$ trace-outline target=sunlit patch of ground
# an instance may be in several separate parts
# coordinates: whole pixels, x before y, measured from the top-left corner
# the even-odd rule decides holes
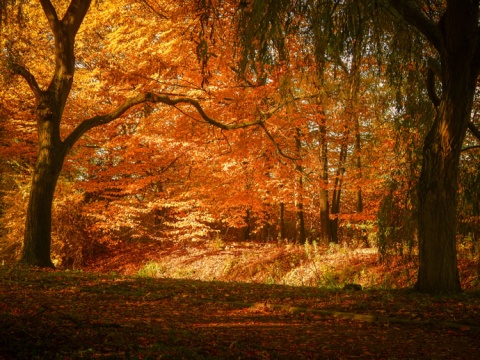
[[[84,269],[88,270],[157,278],[176,278],[202,280],[234,281],[302,286],[319,286],[331,288],[340,288],[349,283],[359,284],[364,288],[388,289],[407,288],[414,286],[417,273],[417,259],[416,255],[394,256],[387,256],[380,262],[376,248],[349,248],[345,246],[322,247],[310,244],[304,245],[267,243],[211,241],[175,244],[162,242],[152,243],[119,243],[91,260]],[[473,258],[459,258],[459,265],[464,289],[480,288],[478,261]]]

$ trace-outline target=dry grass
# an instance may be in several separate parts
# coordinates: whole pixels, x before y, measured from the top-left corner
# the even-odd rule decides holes
[[[381,264],[375,248],[359,248],[353,249],[342,246],[323,247],[311,245],[303,245],[244,242],[228,242],[214,241],[178,244],[166,243],[121,243],[101,255],[95,257],[88,265],[86,270],[159,278],[177,278],[209,281],[213,280],[271,284],[318,286],[338,289],[348,283],[356,283],[365,288],[387,289],[406,288],[413,286],[416,278],[417,260],[415,256],[390,256]],[[478,289],[480,285],[478,270],[475,259],[460,259],[460,266],[464,289]]]

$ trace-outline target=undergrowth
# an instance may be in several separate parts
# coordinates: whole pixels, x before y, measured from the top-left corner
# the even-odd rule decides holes
[[[212,280],[299,286],[311,286],[332,289],[342,288],[347,284],[359,284],[365,289],[396,289],[413,287],[417,274],[417,260],[415,256],[389,256],[381,261],[375,248],[361,248],[353,249],[342,245],[320,246],[314,243],[302,245],[286,244],[233,243],[223,242],[220,247],[218,243],[213,244],[205,243],[183,249],[163,249],[155,253],[152,249],[144,256],[150,260],[136,259],[123,274],[135,274],[140,277],[159,278],[178,278],[208,281]],[[465,289],[476,289],[479,284],[475,260],[459,259],[462,282]],[[118,270],[115,259],[111,258],[100,264],[94,265],[93,269],[105,268]],[[133,251],[131,246],[124,249],[125,253]],[[133,261],[134,257],[129,258]]]

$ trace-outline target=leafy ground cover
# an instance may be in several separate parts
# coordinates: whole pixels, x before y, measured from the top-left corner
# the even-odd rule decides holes
[[[107,273],[113,272],[124,275],[137,275],[158,278],[174,278],[211,281],[233,281],[300,286],[315,286],[333,288],[342,288],[345,283],[356,283],[370,289],[402,289],[412,287],[416,280],[418,264],[416,255],[386,255],[380,263],[377,249],[342,245],[319,246],[314,243],[302,245],[277,243],[238,242],[218,240],[181,243],[155,242],[140,243],[131,241],[117,243],[102,253],[97,253],[81,268],[88,271]],[[463,289],[472,290],[480,290],[480,269],[478,255],[463,250],[459,255],[459,268]]]
[[[0,270],[0,358],[5,359],[183,359],[342,359],[349,358],[372,359],[476,359],[480,353],[480,291],[469,291],[457,296],[435,297],[413,293],[407,290],[364,290],[360,291],[288,285],[145,277],[74,271],[44,270],[2,266]]]

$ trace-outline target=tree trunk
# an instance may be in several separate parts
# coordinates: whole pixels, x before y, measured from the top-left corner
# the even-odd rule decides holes
[[[462,1],[450,3],[439,25],[437,48],[439,52],[442,66],[440,77],[443,92],[437,107],[437,113],[434,123],[425,140],[423,150],[423,161],[418,190],[419,202],[419,269],[417,282],[415,287],[418,291],[430,293],[456,293],[461,291],[456,254],[457,209],[458,201],[457,193],[460,156],[462,146],[470,119],[480,63],[479,53],[478,18],[478,3]]]
[[[37,161],[34,172],[27,213],[24,240],[20,263],[44,267],[54,267],[50,257],[52,214],[52,208],[53,198],[57,181],[61,168],[61,162],[59,165],[57,159],[53,159],[52,151],[44,149],[40,151],[40,155]]]
[[[251,220],[250,209],[246,209],[246,214],[244,218],[246,225],[244,228],[243,235],[243,240],[245,241],[249,241],[251,237]]]
[[[346,160],[347,156],[347,150],[348,130],[344,133],[344,138],[341,147],[339,157],[339,162],[337,170],[336,175],[332,197],[331,213],[332,217],[329,222],[330,228],[330,236],[331,234],[330,242],[337,244],[339,242],[338,233],[338,216],[340,212],[341,193],[342,189],[343,177],[345,171],[344,164]]]
[[[306,242],[305,222],[304,209],[304,205],[302,201],[300,201],[295,205],[297,205],[296,220],[296,240],[301,244],[305,244]],[[300,185],[302,182],[300,178],[300,180]]]
[[[296,187],[297,187],[295,203],[296,209],[296,238],[295,240],[301,244],[306,244],[305,219],[304,213],[303,192],[303,167],[297,163],[296,168],[299,175],[298,181],[296,183]],[[296,129],[297,135],[295,139],[297,151],[300,157],[302,146],[300,138],[301,136],[301,132],[298,128]]]
[[[320,168],[320,176],[321,186],[319,192],[319,208],[320,230],[320,242],[327,244],[331,241],[330,224],[328,184],[328,148],[326,132],[326,120],[323,112],[321,122],[319,125],[319,144],[320,152],[319,156]]]
[[[440,66],[430,66],[431,74],[435,74],[441,83],[442,93],[440,98],[437,97],[433,76],[427,77],[427,85],[428,95],[437,109],[435,121],[424,142],[422,166],[418,189],[419,272],[415,287],[418,291],[430,293],[455,293],[461,291],[456,256],[456,217],[459,164],[461,148],[471,114],[473,101],[480,65],[479,1],[447,1],[445,11],[437,25],[428,19],[421,10],[408,0],[389,0],[390,5],[397,14],[423,34],[439,54]]]
[[[355,116],[355,152],[356,156],[357,178],[358,182],[362,177],[362,173],[361,150],[361,140],[360,125],[359,121],[358,116]],[[363,213],[363,203],[362,188],[358,184],[356,192],[356,213]]]
[[[24,242],[20,262],[31,265],[45,267],[54,267],[50,257],[52,214],[53,198],[58,178],[62,168],[66,152],[66,148],[60,140],[59,125],[60,121],[58,104],[57,100],[51,101],[48,93],[37,102],[36,112],[38,131],[38,153],[32,181],[25,227]]]
[[[36,98],[36,116],[38,132],[38,154],[33,177],[27,213],[23,247],[20,262],[25,264],[46,267],[54,267],[50,257],[52,214],[52,208],[53,198],[58,178],[61,171],[66,154],[77,139],[85,130],[79,129],[75,131],[76,139],[71,138],[65,143],[61,142],[60,131],[60,124],[68,97],[71,91],[75,69],[75,58],[74,53],[75,37],[82,22],[91,4],[91,0],[72,0],[62,19],[60,20],[52,3],[47,0],[39,0],[43,9],[54,37],[55,72],[47,90],[41,89],[34,76],[26,68],[16,63],[14,67],[15,72],[26,80]]]
[[[285,222],[285,205],[282,201],[280,204],[280,240],[282,240],[282,241],[286,239]]]
[[[418,214],[419,248],[419,259],[420,263],[418,277],[415,287],[418,291],[430,293],[455,293],[461,291],[456,254],[457,196],[460,152],[467,126],[473,99],[473,91],[460,91],[460,87],[455,87],[456,91],[452,91],[441,104],[434,124],[426,138],[423,151],[423,161],[418,190],[419,204]]]

